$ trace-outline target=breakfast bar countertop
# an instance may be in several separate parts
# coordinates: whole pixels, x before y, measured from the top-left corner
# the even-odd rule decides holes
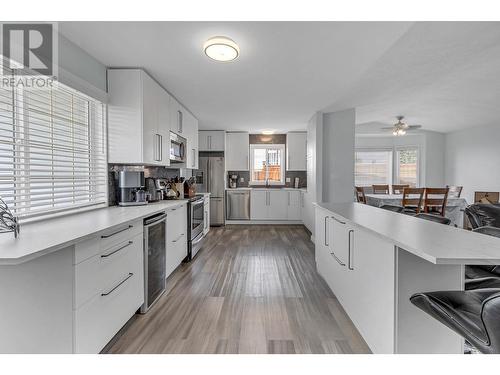
[[[44,220],[21,224],[19,237],[15,239],[13,233],[0,233],[0,265],[8,265],[19,264],[56,251],[96,235],[101,232],[117,226],[155,214],[169,208],[185,204],[188,200],[166,200],[141,206],[131,206],[127,207],[113,206],[53,218]]]
[[[334,216],[343,218],[353,225],[367,230],[393,243],[400,248],[434,264],[453,264],[457,265],[480,264],[500,264],[500,238],[477,233],[433,222],[363,204],[354,203],[316,203],[317,207],[330,211]]]

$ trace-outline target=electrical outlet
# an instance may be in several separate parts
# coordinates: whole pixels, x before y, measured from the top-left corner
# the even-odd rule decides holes
[[[290,183],[291,181],[290,177],[287,177],[286,180],[287,183]]]

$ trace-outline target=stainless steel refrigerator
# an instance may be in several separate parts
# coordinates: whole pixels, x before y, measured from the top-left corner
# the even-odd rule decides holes
[[[218,156],[199,156],[199,169],[195,171],[197,190],[199,192],[207,192],[211,193],[210,198],[210,222],[211,226],[217,226],[224,225],[224,212],[225,174],[225,170],[224,157]]]

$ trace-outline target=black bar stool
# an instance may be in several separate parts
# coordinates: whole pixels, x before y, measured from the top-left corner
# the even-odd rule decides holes
[[[442,224],[446,225],[450,225],[451,221],[450,219],[445,217],[431,214],[424,213],[420,213],[416,215],[415,216],[415,217],[426,220],[431,221]]]
[[[493,277],[500,277],[500,266],[496,265],[466,265],[465,268],[465,275],[466,279],[473,279]],[[500,238],[500,228],[488,226],[484,226],[472,230],[477,233],[481,233],[487,235],[498,237]],[[474,285],[478,285],[476,282]],[[467,288],[467,282],[466,285]]]
[[[496,354],[500,353],[500,289],[477,289],[479,290],[461,291],[441,291],[422,293],[417,293],[410,297],[410,302],[463,337],[481,352],[486,353]]]

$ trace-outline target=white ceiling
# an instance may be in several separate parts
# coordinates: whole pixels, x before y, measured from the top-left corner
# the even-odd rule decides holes
[[[334,110],[356,107],[357,124],[369,124],[374,129],[395,122],[395,115],[404,114],[410,124],[422,124],[424,129],[445,132],[471,126],[496,123],[500,113],[500,23],[448,22],[431,23],[387,22],[60,22],[59,31],[107,66],[143,67],[198,117],[201,129],[216,129],[258,131],[269,129],[280,131],[305,129],[306,122],[316,110]],[[219,63],[209,60],[201,50],[204,40],[217,35],[229,36],[239,44],[242,56],[232,63]]]
[[[107,66],[130,67],[143,67],[198,117],[201,129],[219,129],[257,131],[264,129],[287,130],[305,129],[306,123],[314,112],[332,103],[394,43],[408,30],[412,23],[291,22],[61,22],[58,27],[60,32]],[[241,56],[232,63],[215,62],[207,58],[202,51],[202,45],[209,38],[218,35],[228,36],[240,44]]]

